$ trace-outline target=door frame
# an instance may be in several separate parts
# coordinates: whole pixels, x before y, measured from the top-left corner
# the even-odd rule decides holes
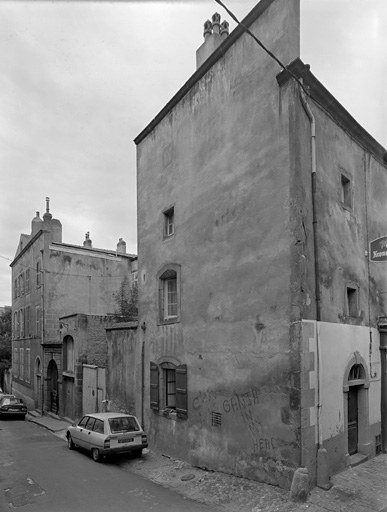
[[[347,365],[344,374],[343,390],[345,439],[345,463],[348,467],[351,463],[348,451],[348,398],[349,388],[353,386],[358,386],[357,396],[358,416],[358,432],[357,453],[365,455],[370,455],[373,449],[373,445],[371,441],[369,418],[369,390],[370,382],[367,363],[356,350]],[[356,365],[361,365],[363,378],[355,380],[351,380],[350,376],[351,370]]]

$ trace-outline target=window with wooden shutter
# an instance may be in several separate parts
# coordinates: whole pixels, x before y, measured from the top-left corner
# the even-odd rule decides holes
[[[151,408],[158,411],[159,409],[159,366],[154,363],[150,361],[150,404]]]
[[[183,364],[176,368],[176,412],[178,417],[183,419],[187,418],[188,412],[187,387],[187,365]]]

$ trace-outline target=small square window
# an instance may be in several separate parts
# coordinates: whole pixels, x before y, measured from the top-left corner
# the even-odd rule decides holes
[[[167,237],[173,236],[175,231],[174,218],[174,207],[171,208],[164,212],[164,236]]]
[[[347,291],[346,295],[347,301],[347,315],[351,317],[357,317],[359,308],[358,303],[358,289],[354,287],[350,286],[347,286]]]
[[[341,197],[342,205],[347,208],[352,209],[352,187],[350,179],[343,175],[341,175],[341,179],[342,195]]]

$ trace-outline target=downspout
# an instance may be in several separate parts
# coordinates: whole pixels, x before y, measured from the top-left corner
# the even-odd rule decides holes
[[[143,331],[143,336],[141,352],[141,425],[143,429],[144,427],[144,402],[145,382],[145,378],[144,374],[145,368],[145,337],[146,325],[145,321],[141,324],[141,328]]]
[[[45,286],[44,275],[44,251],[42,248],[40,251],[42,256],[41,275],[42,281],[41,285],[42,293],[42,303],[41,326],[41,345],[43,348],[42,353],[43,357],[42,368],[42,379],[41,386],[42,390],[41,395],[41,414],[44,415],[44,407],[45,397],[44,390],[45,374],[44,359],[45,323],[45,301],[44,290]]]
[[[316,474],[317,476],[317,485],[326,490],[330,488],[328,455],[326,450],[323,446],[321,415],[321,386],[322,376],[321,353],[319,334],[319,330],[321,319],[321,309],[320,286],[319,278],[320,274],[319,265],[319,258],[317,210],[317,196],[316,173],[317,168],[316,149],[316,124],[314,115],[309,105],[304,90],[299,88],[301,102],[310,122],[311,142],[311,167],[312,189],[312,217],[313,237],[314,259],[315,294],[316,310],[316,350],[317,362],[316,367],[317,379],[317,419],[318,439],[317,462]]]
[[[387,323],[383,323],[379,325],[380,339],[380,345],[381,371],[381,424],[382,446],[382,452],[387,454]]]

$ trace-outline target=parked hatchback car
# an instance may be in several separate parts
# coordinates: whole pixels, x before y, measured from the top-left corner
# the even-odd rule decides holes
[[[3,397],[0,401],[0,419],[11,417],[18,417],[24,420],[27,413],[27,408],[22,399],[14,397],[13,395],[9,395]]]
[[[94,461],[98,462],[104,456],[125,453],[130,453],[139,458],[142,454],[142,450],[148,446],[146,435],[135,416],[118,413],[96,413],[85,415],[78,423],[68,428],[66,434],[69,450],[79,447],[91,452]]]

